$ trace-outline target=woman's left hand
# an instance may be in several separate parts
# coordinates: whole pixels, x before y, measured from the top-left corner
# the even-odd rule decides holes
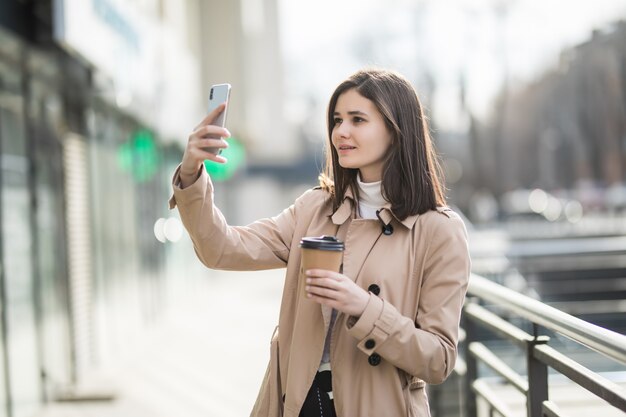
[[[306,285],[305,290],[308,298],[321,304],[328,306],[344,313],[358,318],[362,314],[366,307],[370,297],[369,293],[345,275],[328,270],[314,269],[306,270]]]

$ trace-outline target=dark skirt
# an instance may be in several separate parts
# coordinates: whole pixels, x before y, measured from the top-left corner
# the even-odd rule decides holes
[[[311,386],[299,415],[299,417],[336,417],[336,413],[334,407],[332,388],[332,378],[330,370],[325,370],[323,371],[318,371]]]

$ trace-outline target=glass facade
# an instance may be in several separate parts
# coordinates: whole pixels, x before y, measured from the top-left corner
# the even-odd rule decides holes
[[[144,125],[101,97],[92,83],[91,71],[58,50],[44,50],[21,40],[0,28],[0,390],[0,417],[31,417],[42,405],[78,388],[85,373],[97,365],[106,365],[109,358],[128,352],[130,341],[161,314],[165,306],[165,246],[155,239],[153,229],[155,220],[166,215],[168,191],[163,181],[163,166],[158,138]]]
[[[63,181],[63,152],[59,129],[62,118],[61,96],[58,90],[60,72],[55,60],[50,56],[31,51],[28,62],[30,74],[27,95],[29,103],[28,125],[32,155],[33,166],[31,187],[36,207],[33,221],[34,237],[36,288],[35,298],[37,305],[40,350],[39,353],[44,400],[53,399],[57,393],[71,384],[72,376],[71,359],[72,355],[68,285],[67,251],[65,233]]]
[[[41,383],[38,372],[39,366],[39,357],[37,349],[37,325],[35,317],[35,280],[33,264],[34,257],[31,196],[29,191],[30,169],[27,141],[25,107],[25,100],[22,93],[23,75],[20,70],[20,54],[12,56],[8,50],[0,67],[0,175],[0,198],[2,251],[1,255],[3,287],[4,344],[7,367],[5,375],[5,385],[8,381],[8,411],[14,416],[20,417],[32,415],[40,401]]]

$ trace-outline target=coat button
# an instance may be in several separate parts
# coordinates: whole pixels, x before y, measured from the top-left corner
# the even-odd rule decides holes
[[[382,230],[383,230],[383,234],[388,236],[392,234],[393,232],[393,226],[390,224],[386,224],[388,225],[383,225]]]
[[[368,349],[372,349],[374,348],[376,344],[374,340],[372,339],[368,339],[365,343],[365,348]]]
[[[372,366],[376,366],[380,364],[381,360],[381,359],[380,355],[374,353],[368,357],[368,363]]]
[[[368,287],[368,291],[378,296],[380,293],[380,287],[376,284],[372,284]]]

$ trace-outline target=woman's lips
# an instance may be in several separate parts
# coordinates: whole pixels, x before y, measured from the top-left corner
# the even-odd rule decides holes
[[[351,151],[356,149],[357,148],[347,145],[342,145],[338,147],[337,151],[342,154],[347,153]]]

